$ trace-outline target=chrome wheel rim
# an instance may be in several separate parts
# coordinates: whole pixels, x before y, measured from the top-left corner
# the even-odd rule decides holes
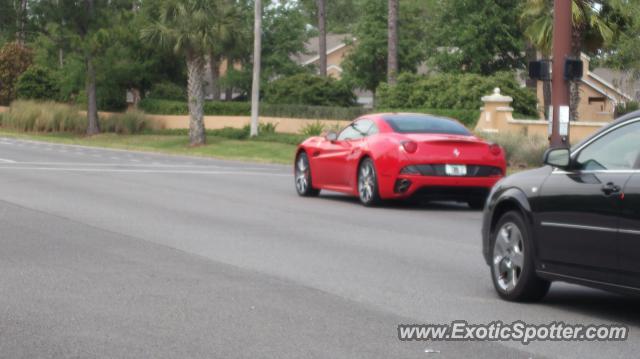
[[[523,237],[519,227],[515,224],[510,222],[503,225],[497,233],[495,240],[493,252],[493,271],[494,279],[499,288],[505,292],[511,292],[517,285],[522,273],[524,264],[524,252]]]
[[[308,164],[306,160],[305,156],[299,156],[296,166],[296,188],[299,193],[304,193],[307,191],[309,184],[309,179],[310,173]]]
[[[373,197],[373,193],[375,186],[375,173],[370,163],[366,163],[361,167],[358,182],[358,189],[361,200],[366,203],[370,202]]]

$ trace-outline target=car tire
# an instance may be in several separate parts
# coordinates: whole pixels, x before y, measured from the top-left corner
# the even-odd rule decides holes
[[[295,185],[298,195],[305,197],[314,197],[319,195],[320,190],[313,187],[311,172],[311,169],[308,157],[305,152],[300,152],[296,158],[295,165]]]
[[[525,302],[538,301],[546,295],[550,286],[550,282],[536,276],[535,269],[531,231],[522,216],[519,212],[512,211],[504,214],[500,219],[492,236],[491,247],[492,260],[491,265],[491,275],[494,286],[500,297],[508,301]]]
[[[374,206],[380,204],[381,200],[379,195],[377,174],[373,160],[370,158],[365,158],[360,164],[358,171],[358,178],[357,182],[358,196],[362,204],[366,206]]]
[[[480,210],[484,209],[485,204],[486,200],[483,198],[479,198],[481,199],[472,199],[467,201],[468,206],[473,210]]]

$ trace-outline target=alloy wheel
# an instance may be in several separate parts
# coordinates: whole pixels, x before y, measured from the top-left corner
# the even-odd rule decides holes
[[[499,288],[508,293],[512,291],[517,285],[521,277],[524,266],[524,245],[522,233],[520,229],[515,223],[507,222],[500,229],[497,233],[495,240],[493,252],[493,268],[494,278]]]

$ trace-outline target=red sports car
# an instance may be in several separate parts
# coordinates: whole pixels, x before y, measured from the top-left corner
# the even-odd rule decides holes
[[[454,120],[429,115],[404,113],[368,114],[355,120],[338,134],[331,132],[324,137],[311,137],[299,145],[294,166],[296,190],[300,196],[317,196],[321,190],[337,191],[357,196],[364,205],[371,206],[388,199],[405,199],[411,197],[419,197],[426,200],[452,200],[465,202],[475,209],[482,208],[492,186],[505,175],[506,167],[505,153],[500,146],[485,141],[475,136],[461,124]]]

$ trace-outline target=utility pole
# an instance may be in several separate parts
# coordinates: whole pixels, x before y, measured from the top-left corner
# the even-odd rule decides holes
[[[253,66],[252,96],[251,113],[251,123],[250,136],[254,137],[258,135],[259,98],[260,86],[261,55],[261,27],[262,7],[261,0],[255,0],[254,29],[254,43]]]
[[[570,91],[569,82],[565,77],[565,64],[571,53],[572,19],[572,0],[554,0],[554,15],[553,48],[552,83],[552,106],[553,106],[550,142],[551,147],[569,147],[569,111]]]

